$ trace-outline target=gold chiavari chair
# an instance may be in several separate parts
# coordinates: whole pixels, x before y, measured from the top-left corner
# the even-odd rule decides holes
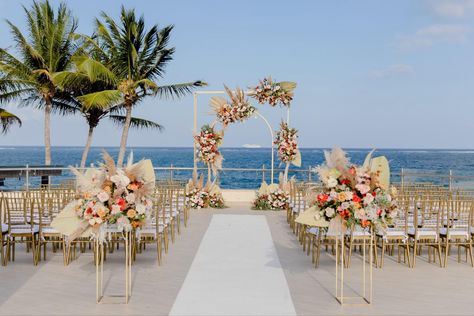
[[[458,263],[461,259],[461,248],[465,248],[466,256],[466,261],[469,254],[471,264],[474,268],[474,263],[472,249],[471,227],[473,208],[473,201],[469,198],[463,198],[458,196],[456,199],[451,199],[447,201],[446,213],[443,212],[442,223],[439,233],[444,251],[445,251],[444,266],[445,268],[447,266],[448,256],[452,247],[457,246],[458,248]]]
[[[322,248],[324,246],[327,252],[330,246],[331,252],[335,256],[335,251],[336,239],[340,239],[340,235],[331,233],[326,229],[317,229],[317,236],[312,239],[313,248],[312,246],[312,261],[316,269],[319,266]],[[344,261],[346,261],[346,253],[343,251],[339,251],[339,256],[345,256],[344,257]],[[342,258],[340,257],[336,259],[339,260]],[[338,247],[341,247],[340,243]]]
[[[409,248],[407,243],[408,237],[408,203],[404,203],[404,201],[400,199],[399,206],[400,210],[398,216],[394,221],[393,224],[386,228],[380,230],[376,232],[376,242],[375,240],[376,250],[379,246],[381,250],[381,254],[378,267],[383,268],[385,251],[388,250],[389,255],[393,256],[395,247],[397,247],[398,263],[401,263],[401,249],[403,249],[403,261],[408,263],[408,266],[411,267]]]
[[[47,246],[48,243],[52,245],[53,253],[55,253],[59,247],[63,252],[63,261],[64,265],[67,265],[67,250],[64,237],[61,233],[51,226],[52,221],[63,208],[64,202],[57,196],[50,196],[44,198],[44,202],[36,202],[37,208],[36,210],[40,216],[33,218],[38,218],[39,232],[39,237],[37,251],[37,260],[41,262],[41,247],[43,247],[43,259],[46,260]]]
[[[347,249],[347,260],[345,260],[345,264],[346,268],[350,268],[352,254],[353,250],[359,248],[360,254],[364,251],[363,247],[370,247],[370,243],[372,239],[372,249],[374,256],[374,264],[378,266],[378,260],[377,253],[373,237],[372,229],[367,228],[367,229],[362,228],[354,225],[352,225],[346,233],[345,239],[346,239],[345,245]]]
[[[8,229],[8,225],[4,223],[4,203],[3,198],[4,197],[0,196],[0,220],[1,224],[0,237],[0,257],[2,266],[6,265],[6,255],[5,250],[7,247]]]
[[[172,229],[170,218],[167,213],[167,209],[166,207],[168,195],[168,189],[162,186],[154,193],[160,198],[155,198],[154,203],[155,203],[154,208],[158,210],[157,215],[158,215],[157,220],[158,225],[163,228],[163,232],[164,250],[167,255],[169,248],[169,237],[171,234],[170,230]]]
[[[7,249],[5,262],[9,260],[15,261],[15,251],[17,242],[26,244],[27,253],[31,249],[34,265],[37,265],[37,255],[36,250],[39,231],[39,226],[32,220],[33,216],[33,211],[35,207],[34,200],[30,199],[26,193],[16,194],[5,194],[3,198],[6,213],[5,222],[8,226],[7,239]]]
[[[162,194],[155,193],[153,204],[153,211],[151,217],[148,222],[146,226],[141,228],[139,232],[139,244],[138,248],[141,253],[145,248],[147,243],[156,243],[157,249],[157,257],[158,265],[162,265],[163,249],[163,241],[165,233],[165,226],[159,223],[160,213],[163,209],[164,197]]]
[[[431,253],[433,249],[433,262],[436,262],[436,252],[439,260],[440,267],[444,266],[441,259],[441,244],[439,236],[439,232],[441,221],[440,214],[446,203],[445,199],[430,197],[428,200],[424,199],[417,199],[411,200],[410,206],[408,212],[408,225],[412,227],[408,227],[408,242],[410,249],[413,249],[412,263],[412,267],[415,267],[417,255],[422,255],[422,246],[427,246],[428,250],[428,262],[431,262]]]

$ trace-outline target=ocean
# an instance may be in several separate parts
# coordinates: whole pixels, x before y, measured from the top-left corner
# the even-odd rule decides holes
[[[450,169],[455,177],[459,176],[454,182],[464,186],[474,182],[474,150],[400,149],[378,149],[373,156],[385,155],[389,160],[392,174],[392,181],[400,181],[399,173],[403,167],[405,175],[405,181],[428,181],[447,185],[449,181],[447,177]],[[151,159],[155,167],[193,167],[193,148],[176,148],[130,147],[136,161],[144,158]],[[224,159],[223,168],[254,168],[261,169],[263,165],[270,169],[271,149],[267,148],[221,148]],[[0,147],[0,167],[43,165],[44,151],[42,147]],[[254,189],[258,187],[262,180],[262,171],[239,171],[225,170],[219,173],[219,182],[222,188],[241,188]],[[290,175],[302,180],[318,180],[314,173],[309,175],[307,171],[323,162],[323,149],[319,148],[301,148],[302,158],[302,165],[299,169],[293,166],[290,168],[300,172],[290,172]],[[82,153],[82,147],[52,147],[53,164],[65,167],[79,165]],[[89,155],[88,164],[100,162],[101,153],[104,149],[115,158],[118,152],[118,148],[92,147]],[[370,149],[346,149],[351,161],[357,164],[361,164]],[[14,188],[20,186],[24,183],[24,179],[20,178],[5,179],[5,188]],[[172,176],[176,179],[189,179],[192,171],[174,171]],[[60,182],[71,175],[66,171],[62,177],[53,177],[52,182]],[[170,176],[170,171],[158,171],[157,178],[165,178]],[[285,168],[279,162],[275,152],[275,168]],[[39,178],[30,178],[30,183],[34,185],[39,183]],[[265,172],[265,181],[270,182],[270,173]],[[418,175],[425,172],[430,175]],[[278,179],[278,172],[274,176]]]

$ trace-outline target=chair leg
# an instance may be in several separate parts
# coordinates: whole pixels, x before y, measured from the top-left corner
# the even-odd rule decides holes
[[[380,261],[379,268],[382,268],[384,263],[384,255],[386,244],[385,246],[385,241],[382,236],[382,243],[381,252],[381,256]]]
[[[413,257],[412,257],[413,259],[412,268],[414,268],[416,264],[417,248],[417,240],[415,239],[413,246]]]
[[[158,263],[159,267],[162,263],[162,237],[160,233],[157,238],[157,249]]]
[[[442,266],[447,267],[448,257],[448,256],[450,252],[450,247],[449,242],[450,241],[446,240],[445,248],[445,252],[444,265]]]

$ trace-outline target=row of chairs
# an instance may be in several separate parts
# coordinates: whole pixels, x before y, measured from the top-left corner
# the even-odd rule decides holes
[[[43,255],[43,259],[46,260],[48,243],[52,245],[53,252],[62,251],[65,266],[76,258],[78,250],[84,253],[88,248],[92,249],[92,243],[89,237],[79,238],[69,243],[64,236],[50,225],[53,219],[76,195],[75,190],[70,187],[66,188],[46,188],[35,190],[12,192],[3,192],[0,197],[0,212],[2,219],[2,229],[0,247],[2,265],[15,260],[16,244],[21,243],[25,244],[27,253],[32,253],[33,262],[36,266],[41,260],[41,251]],[[145,250],[147,244],[156,243],[159,265],[162,261],[163,248],[168,253],[170,239],[174,243],[177,234],[180,234],[182,225],[187,226],[189,217],[189,209],[186,204],[185,183],[175,182],[158,182],[153,197],[153,209],[151,217],[146,226],[137,230],[133,240],[133,258]],[[122,234],[115,225],[108,225],[106,229],[106,247],[110,253],[119,248],[123,241]]]
[[[363,245],[368,245],[371,240],[375,244],[373,248],[374,256],[374,264],[379,267],[383,267],[384,259],[387,254],[393,257],[396,247],[398,255],[398,262],[402,261],[411,267],[415,267],[417,257],[424,254],[423,250],[427,248],[428,262],[438,262],[441,267],[446,267],[451,250],[457,247],[458,261],[461,261],[461,251],[465,251],[466,260],[474,267],[473,251],[474,237],[474,203],[472,191],[460,190],[448,190],[442,187],[430,184],[418,184],[398,188],[400,193],[398,200],[400,210],[398,218],[387,228],[373,233],[369,231],[350,227],[347,231],[345,237],[346,250],[342,252],[345,257],[346,268],[350,266],[352,251],[358,248],[362,252]],[[319,264],[319,260],[322,248],[329,249],[334,253],[335,239],[340,236],[330,236],[325,229],[319,229],[315,227],[305,227],[296,223],[295,218],[307,208],[307,200],[322,190],[320,185],[312,183],[292,183],[290,193],[291,207],[287,215],[288,222],[308,255],[312,254],[312,260],[316,268]]]

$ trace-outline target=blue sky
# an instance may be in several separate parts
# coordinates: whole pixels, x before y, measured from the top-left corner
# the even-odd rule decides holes
[[[116,18],[122,4],[144,15],[147,24],[175,24],[171,44],[176,47],[175,59],[169,66],[162,84],[202,79],[210,83],[206,89],[221,89],[222,85],[246,87],[252,86],[269,74],[277,80],[290,80],[298,83],[292,108],[291,124],[300,130],[300,142],[302,147],[330,147],[336,145],[347,147],[408,148],[474,148],[474,101],[474,19],[474,0],[430,1],[396,0],[388,1],[310,1],[146,1],[142,0],[124,1],[103,0],[99,1],[70,0],[65,2],[79,19],[79,32],[92,33],[92,21],[102,10]],[[134,115],[158,121],[166,127],[163,133],[151,131],[132,131],[129,138],[129,146],[192,146],[192,96],[178,100],[148,99],[137,108]],[[22,117],[24,124],[21,129],[14,128],[8,136],[0,136],[0,145],[42,145],[42,113],[33,109],[17,109],[13,104],[6,107]],[[86,135],[86,125],[81,117],[54,117],[52,127],[52,145],[83,146]],[[253,120],[230,127],[226,133],[224,146],[240,146],[246,143],[270,146],[269,133],[263,123]],[[30,5],[31,1],[14,1],[0,0],[1,18],[7,18],[24,30],[24,15],[20,4]],[[114,146],[119,144],[120,130],[108,122],[103,122],[97,129],[93,146]],[[260,112],[268,118],[276,130],[285,113],[283,109],[258,105]],[[207,98],[199,98],[199,125],[212,121]],[[7,47],[12,45],[5,22],[1,20],[0,46]]]

